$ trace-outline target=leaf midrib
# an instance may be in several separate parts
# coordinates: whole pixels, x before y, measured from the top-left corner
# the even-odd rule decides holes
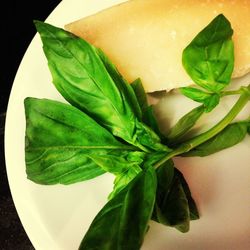
[[[132,146],[119,146],[101,145],[83,145],[79,146],[75,145],[69,146],[70,145],[64,146],[65,145],[60,145],[58,146],[37,146],[39,147],[31,146],[27,146],[26,148],[26,152],[27,150],[28,152],[30,147],[32,149],[30,151],[35,150],[49,150],[49,149],[53,150],[60,149],[110,149],[125,150],[123,149],[131,150],[131,151],[136,149]]]

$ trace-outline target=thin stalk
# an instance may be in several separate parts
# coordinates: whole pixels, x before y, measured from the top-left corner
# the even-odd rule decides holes
[[[221,92],[220,96],[222,97],[230,95],[237,95],[242,94],[242,89],[238,89],[238,90],[225,91]]]
[[[238,100],[231,109],[225,117],[218,123],[207,131],[187,141],[182,144],[177,148],[172,151],[158,162],[155,164],[155,168],[159,167],[160,166],[168,160],[175,156],[182,154],[189,151],[194,148],[201,144],[210,139],[223,130],[227,125],[231,123],[238,114],[244,107],[250,99],[250,95],[249,90],[250,89],[249,85],[245,92],[243,90]]]
[[[240,88],[236,90],[222,91],[220,94],[221,98],[222,97],[230,95],[238,95],[244,93],[246,90],[249,91],[249,85],[248,87],[244,86],[241,86]]]

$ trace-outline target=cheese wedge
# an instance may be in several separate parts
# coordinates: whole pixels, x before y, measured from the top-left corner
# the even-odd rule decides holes
[[[239,77],[250,71],[250,0],[151,0],[132,0],[110,8],[88,17],[86,17],[66,25],[65,29],[85,39],[89,42],[103,50],[117,67],[121,74],[130,82],[140,77],[147,92],[164,90],[168,90],[192,84],[191,80],[183,68],[181,61],[183,49],[187,46],[200,30],[201,30],[214,18],[221,13],[225,15],[231,23],[234,30],[233,38],[235,46],[235,65],[233,77]]]

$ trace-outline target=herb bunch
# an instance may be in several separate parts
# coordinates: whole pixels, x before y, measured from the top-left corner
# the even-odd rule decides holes
[[[183,65],[189,75],[197,86],[180,88],[182,94],[201,104],[181,118],[166,136],[162,135],[155,119],[152,106],[147,103],[147,99],[140,78],[130,84],[123,78],[112,63],[100,49],[96,48],[84,40],[64,30],[39,21],[34,21],[42,40],[44,52],[47,58],[55,87],[70,104],[66,104],[47,99],[25,98],[26,128],[26,140],[25,149],[26,171],[28,179],[39,184],[49,185],[54,184],[70,184],[91,179],[108,172],[115,176],[114,187],[108,198],[108,202],[95,217],[80,245],[79,249],[123,250],[127,249],[136,250],[140,249],[145,235],[149,228],[148,224],[150,219],[165,225],[173,227],[182,232],[189,231],[190,221],[199,218],[198,210],[184,177],[174,164],[173,156],[205,156],[232,146],[244,139],[247,133],[250,134],[250,119],[232,123],[234,119],[250,99],[250,87],[242,86],[238,91],[225,91],[231,80],[234,62],[234,54],[232,37],[233,31],[229,22],[223,15],[219,15],[193,39],[183,52]],[[223,119],[207,131],[187,140],[184,139],[186,134],[196,123],[203,113],[212,111],[219,103],[222,96],[238,94],[239,99]]]

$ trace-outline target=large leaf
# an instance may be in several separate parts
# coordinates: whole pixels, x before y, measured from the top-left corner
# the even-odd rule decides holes
[[[135,80],[130,86],[126,81],[120,74],[114,65],[103,52],[99,49],[96,50],[106,69],[114,81],[114,82],[119,89],[124,95],[126,97],[126,101],[130,104],[137,118],[135,121],[136,128],[135,132],[137,139],[139,143],[146,146],[151,149],[158,151],[171,151],[167,147],[162,145],[160,142],[160,138],[162,138],[162,134],[161,134],[156,120],[154,115],[152,106],[148,106],[146,94],[140,79]]]
[[[66,100],[93,118],[100,124],[110,131],[114,135],[146,151],[148,149],[159,150],[166,150],[166,147],[160,144],[160,140],[156,134],[151,130],[147,128],[138,120],[139,112],[139,106],[136,102],[136,98],[132,89],[124,80],[105,56],[98,50],[84,40],[64,30],[42,22],[36,21],[36,27],[41,37],[43,43],[43,47],[53,79],[53,83]],[[142,130],[145,138],[139,137]]]
[[[102,210],[97,215],[93,221],[83,240],[82,241],[79,249],[86,250],[100,249],[101,250],[109,250],[113,249],[118,250],[139,250],[143,242],[143,239],[148,227],[148,223],[152,213],[155,200],[156,180],[155,170],[151,167],[140,172],[134,180],[129,183],[127,187],[120,192],[104,206]]]
[[[233,31],[231,27],[230,23],[221,13],[206,27],[200,32],[184,50],[182,59],[183,65],[189,75],[195,83],[204,88],[210,91],[215,92],[219,92],[228,85],[230,81],[234,66],[234,49],[232,39]]]
[[[135,147],[126,145],[118,141],[105,129],[98,124],[91,118],[76,108],[72,106],[55,101],[43,99],[27,98],[25,101],[26,123],[26,145],[25,150],[26,166],[26,170],[28,178],[35,182],[43,184],[54,184],[59,183],[68,184],[93,178],[107,171],[116,174],[124,172],[127,168],[136,166],[143,161],[144,153],[134,151]]]
[[[243,140],[247,134],[247,130],[249,125],[247,122],[238,122],[230,124],[228,126],[215,136],[208,140],[202,144],[196,147],[190,151],[182,155],[183,156],[207,156],[214,153],[218,152],[222,150],[233,146],[237,144]]]

